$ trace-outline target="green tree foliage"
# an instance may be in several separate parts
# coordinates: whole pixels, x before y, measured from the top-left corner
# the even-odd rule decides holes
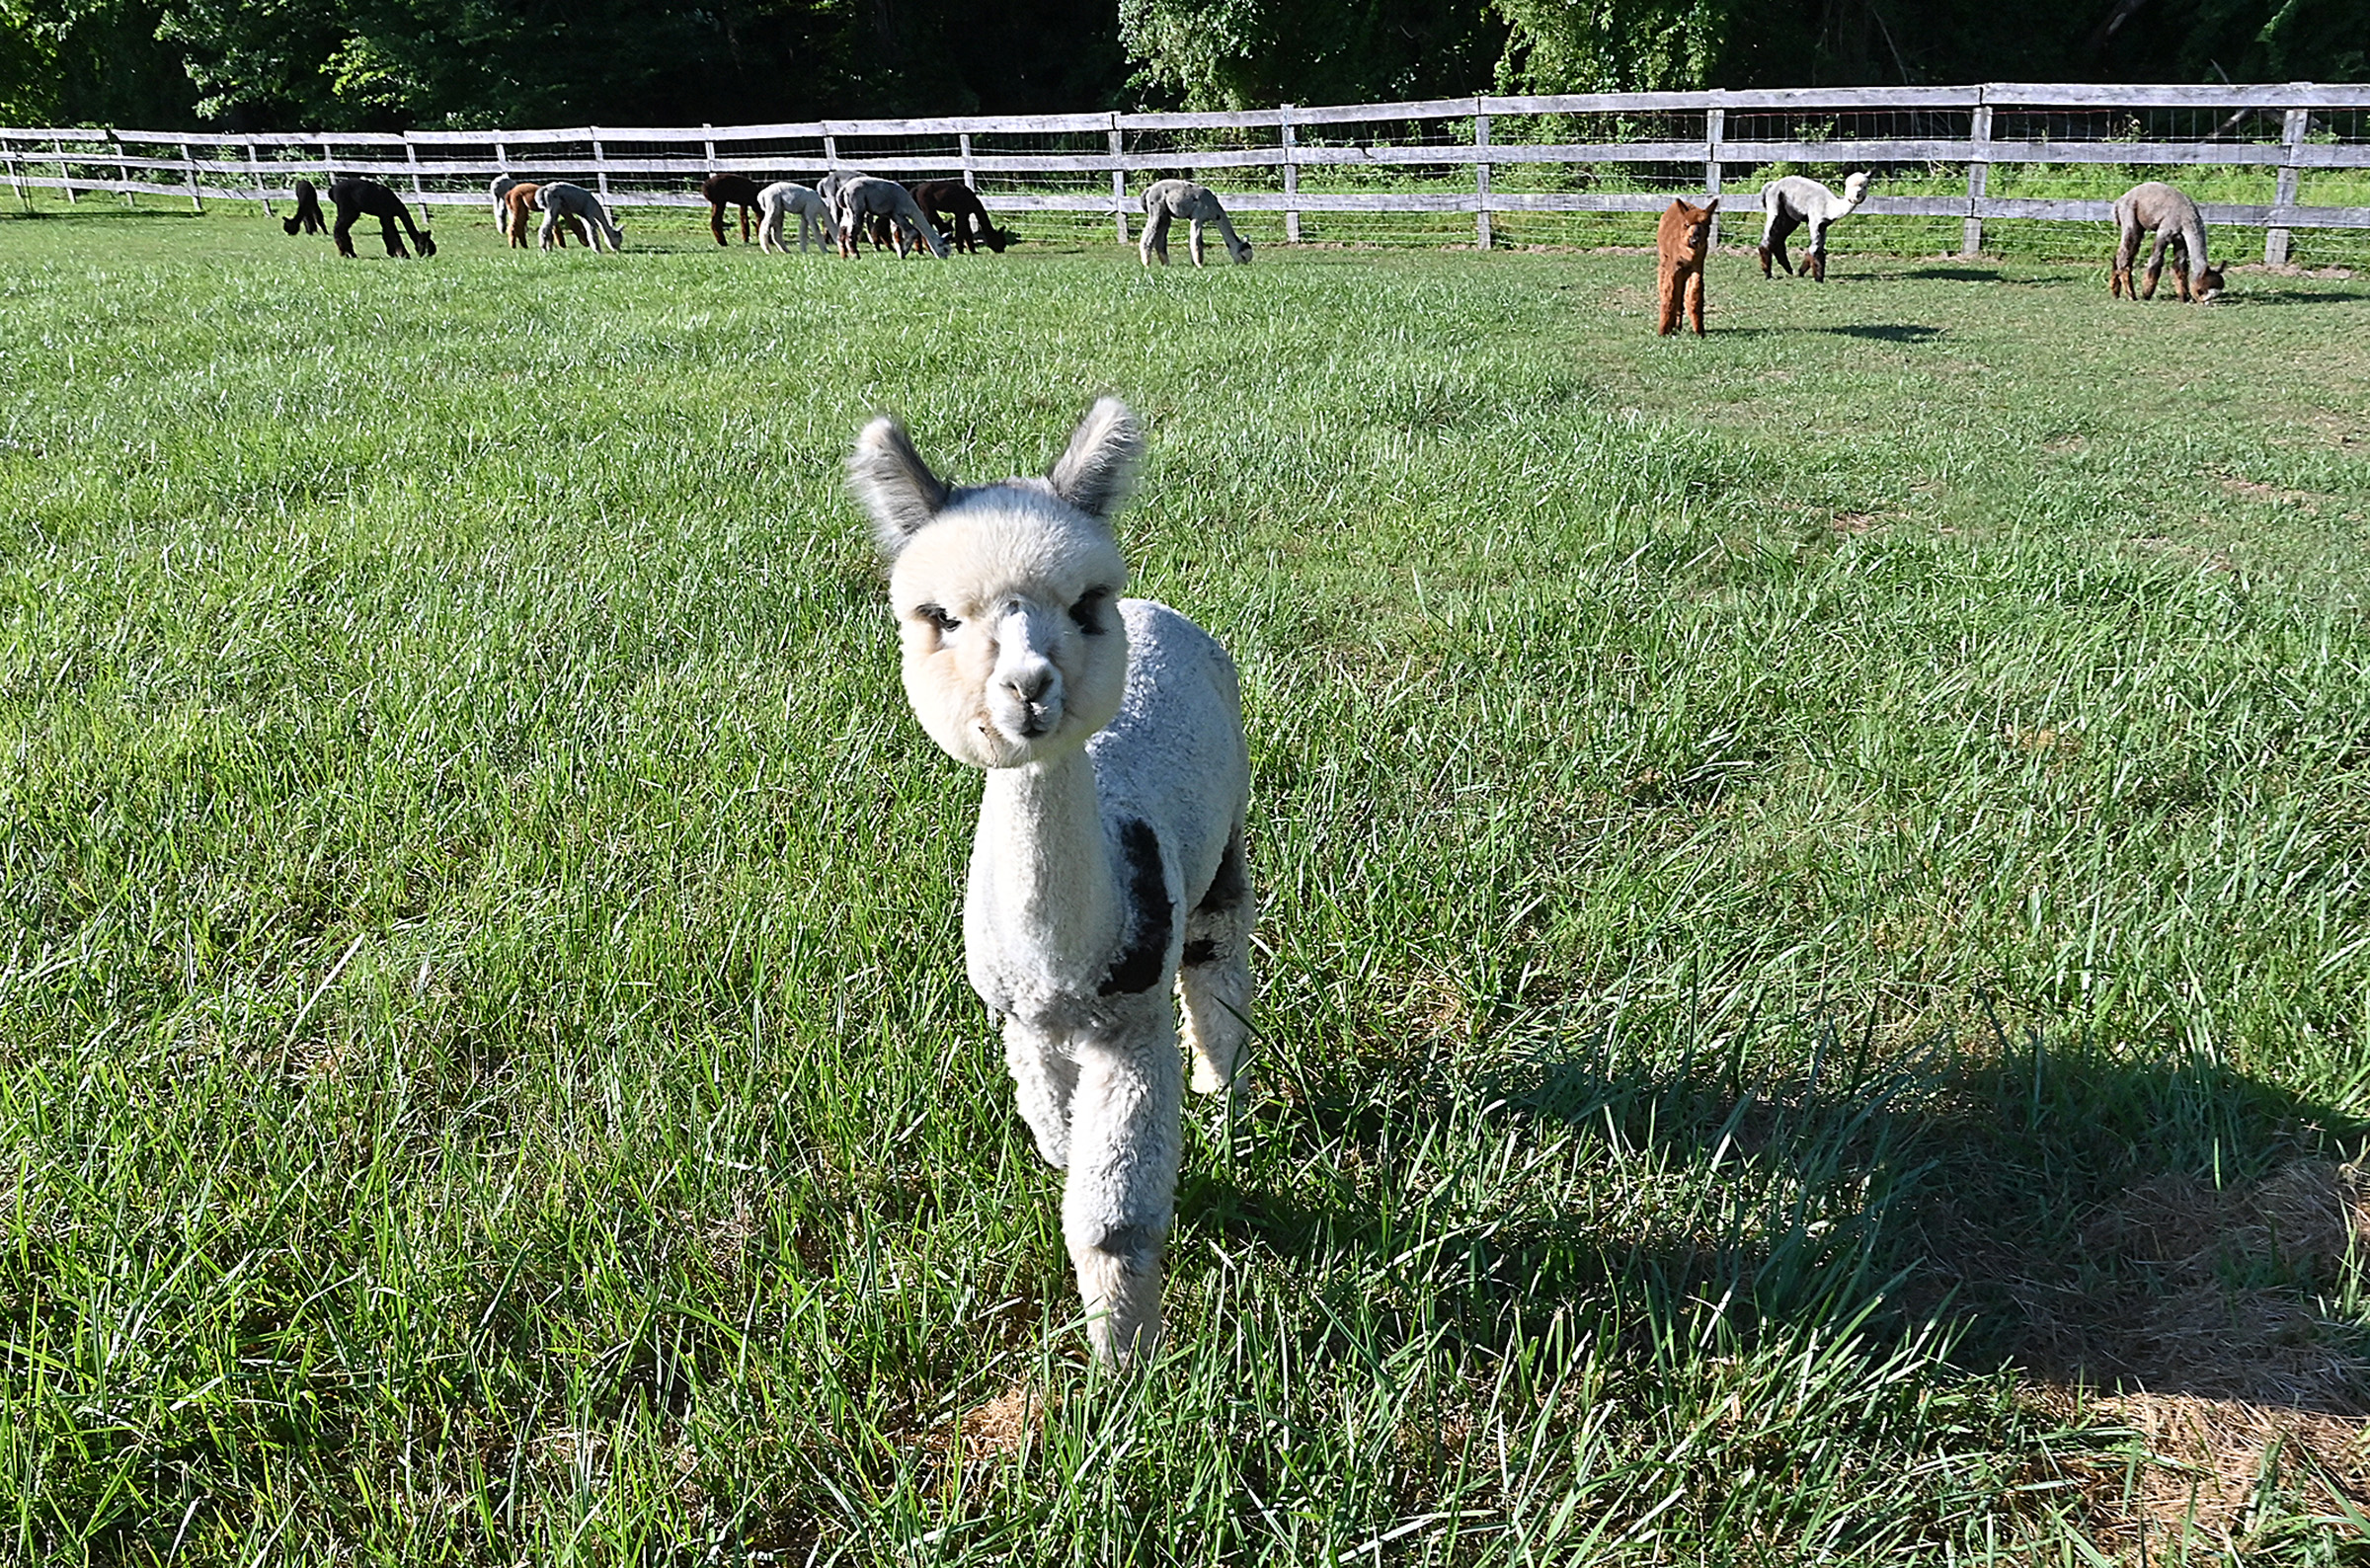
[[[1506,26],[1484,0],[1119,0],[1120,35],[1138,65],[1137,88],[1152,102],[1210,109],[1300,103],[1356,103],[1464,93],[1486,82],[1505,43]]]
[[[417,124],[699,123],[885,113],[1035,112],[1123,106],[1231,107],[1443,96],[1489,89],[1539,91],[2033,80],[2157,81],[2370,79],[2370,4],[2362,0],[0,0],[0,120],[161,126],[381,128]]]
[[[1129,71],[1109,0],[1007,0],[985,6],[954,0],[0,0],[0,100],[6,119],[246,127],[393,128],[408,125],[745,122],[871,113],[1037,112],[1116,105]]]

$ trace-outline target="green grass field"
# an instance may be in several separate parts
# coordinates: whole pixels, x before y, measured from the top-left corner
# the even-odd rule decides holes
[[[433,263],[348,262],[249,215],[83,212],[0,222],[0,1560],[45,1563],[2364,1563],[2370,1551],[2370,281],[2243,274],[2213,307],[2109,303],[2102,266],[1838,254],[1823,288],[1715,260],[1707,340],[1654,338],[1650,257],[1263,249],[1256,267],[1148,274],[1110,243],[911,266],[718,254],[688,216],[630,222],[623,257],[501,253],[482,214],[444,213]],[[908,715],[879,578],[837,474],[858,425],[887,408],[962,479],[1042,468],[1095,392],[1145,413],[1154,455],[1123,533],[1138,582],[1227,641],[1246,675],[1263,996],[1249,1099],[1190,1107],[1164,1363],[1131,1383],[1086,1369],[1057,1212],[961,965],[958,899],[978,787]]]

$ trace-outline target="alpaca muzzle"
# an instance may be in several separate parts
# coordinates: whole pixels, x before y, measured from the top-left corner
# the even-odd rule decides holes
[[[988,712],[993,726],[1009,740],[1024,742],[1040,740],[1060,730],[1065,713],[1065,684],[1060,670],[1046,654],[1043,628],[1030,610],[1011,611],[998,629],[998,656],[988,693]]]

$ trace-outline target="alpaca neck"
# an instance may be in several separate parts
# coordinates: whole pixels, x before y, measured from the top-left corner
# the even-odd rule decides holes
[[[1047,761],[988,771],[976,846],[973,897],[988,899],[998,930],[1025,943],[1048,980],[1066,988],[1093,989],[1110,960],[1119,921],[1119,899],[1091,759],[1081,747]]]

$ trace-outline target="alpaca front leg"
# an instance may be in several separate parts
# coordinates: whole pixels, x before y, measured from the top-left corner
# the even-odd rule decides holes
[[[1667,336],[1673,332],[1678,322],[1681,302],[1681,280],[1675,270],[1666,270],[1660,280],[1660,304],[1658,334]]]
[[[1069,1173],[1064,1200],[1064,1233],[1072,1260],[1096,1359],[1123,1369],[1153,1353],[1160,1335],[1161,1252],[1171,1222],[1179,1155],[1182,1072],[1175,1035],[1156,1014],[1144,1027],[1118,1039],[1082,1043],[1077,1051],[1078,1080],[1072,1104]]]
[[[1698,267],[1688,274],[1686,282],[1686,300],[1688,315],[1694,331],[1698,337],[1704,335],[1704,274],[1701,268]]]
[[[1041,1156],[1056,1169],[1067,1167],[1071,1151],[1071,1110],[1079,1069],[1055,1036],[1032,1028],[1014,1017],[1006,1016],[1003,1027],[1004,1058],[1015,1084],[1017,1107],[1033,1134]]]
[[[1249,889],[1241,826],[1238,823],[1211,887],[1187,919],[1177,986],[1183,1023],[1182,1036],[1193,1064],[1190,1086],[1199,1095],[1226,1090],[1239,1094],[1247,1085],[1237,1070],[1237,1055],[1248,1036],[1255,991],[1249,961],[1255,906]]]
[[[1197,216],[1189,219],[1189,253],[1194,266],[1200,268],[1205,266],[1204,227],[1202,219]]]

